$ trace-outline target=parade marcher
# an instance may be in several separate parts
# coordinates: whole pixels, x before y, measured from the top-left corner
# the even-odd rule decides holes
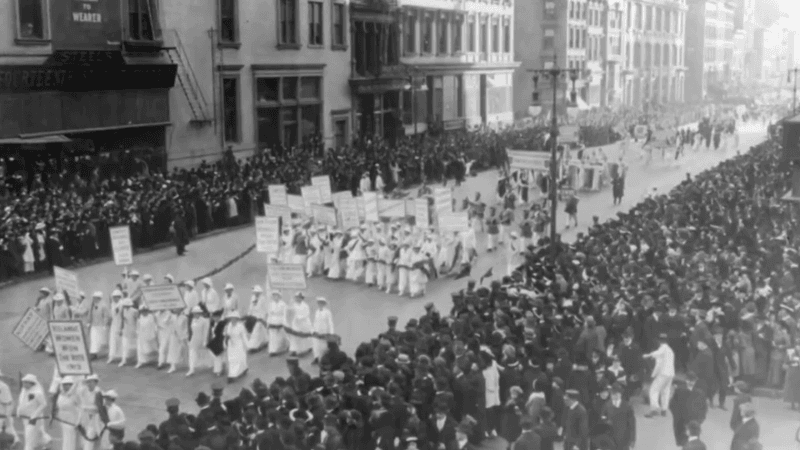
[[[116,402],[118,395],[115,390],[109,390],[102,394],[104,404],[107,411],[108,421],[106,425],[107,429],[107,449],[114,449],[117,444],[122,444],[125,434],[126,418],[122,410]]]
[[[189,320],[188,362],[188,371],[186,376],[192,376],[196,370],[207,365],[209,357],[206,347],[207,342],[210,331],[210,322],[208,318],[204,313],[201,307],[197,305],[190,311]]]
[[[170,366],[168,373],[173,373],[177,370],[177,366],[183,362],[187,358],[191,334],[192,333],[190,315],[186,310],[171,310],[174,320],[170,321],[169,330],[169,341],[167,353],[167,362]]]
[[[265,347],[268,343],[269,336],[268,327],[271,313],[270,309],[270,305],[264,296],[262,287],[257,285],[253,287],[248,316],[253,323],[251,332],[247,341],[247,347],[249,351],[254,352],[259,351]],[[229,314],[234,311],[228,311]]]
[[[368,239],[364,248],[365,256],[365,268],[364,272],[365,278],[364,283],[369,287],[375,286],[377,282],[377,264],[378,250],[374,239]]]
[[[384,260],[386,267],[386,275],[385,280],[386,294],[391,294],[394,285],[398,283],[399,271],[398,265],[399,263],[400,250],[398,248],[398,242],[393,239],[388,245],[387,250],[384,256]]]
[[[226,330],[228,319],[223,314],[223,309],[210,314],[209,327],[209,335],[205,347],[207,350],[206,354],[211,358],[212,364],[212,370],[215,375],[221,377],[225,375],[226,367],[228,362],[226,353],[228,340],[226,336]]]
[[[186,280],[183,284],[184,291],[183,294],[184,302],[186,305],[186,311],[191,312],[194,308],[194,307],[199,305],[200,301],[200,297],[198,293],[195,289],[195,284],[193,280]]]
[[[111,306],[110,310],[111,316],[111,320],[109,328],[109,339],[108,337],[109,346],[107,362],[109,364],[122,357],[122,336],[123,320],[122,293],[120,290],[116,289],[111,293]]]
[[[404,296],[408,292],[409,286],[409,281],[410,269],[412,262],[412,249],[410,248],[411,243],[407,240],[402,243],[402,247],[399,251],[396,264],[397,268],[398,278],[397,284],[399,296]]]
[[[416,242],[413,246],[412,252],[409,257],[410,259],[409,282],[409,293],[412,298],[424,296],[429,278],[431,267],[429,256],[421,252],[422,245]]]
[[[135,307],[133,301],[129,298],[124,298],[119,303],[121,308],[122,324],[121,334],[122,344],[119,367],[123,367],[127,364],[129,359],[135,356],[137,349],[137,333],[138,311]]]
[[[164,367],[167,363],[172,325],[176,318],[172,311],[168,310],[161,310],[154,313],[157,334],[158,348],[157,368],[160,369]]]
[[[0,371],[0,434],[7,433],[13,438],[12,444],[19,441],[19,437],[15,428],[13,418],[14,413],[13,406],[13,398],[11,390],[9,386],[6,382],[8,378]]]
[[[310,336],[313,330],[309,305],[305,301],[305,297],[302,292],[297,292],[294,296],[294,301],[292,305],[286,309],[291,312],[291,321],[289,326],[290,330],[287,330],[290,355],[297,357],[302,356],[311,351],[312,344]]]
[[[275,356],[287,351],[289,346],[285,328],[287,316],[287,305],[279,291],[273,291],[271,294],[271,300],[268,307],[268,316],[267,320],[268,334],[268,352],[270,356]]]
[[[375,247],[374,256],[376,272],[375,286],[381,291],[385,291],[386,288],[388,265],[386,261],[391,257],[389,248],[384,237],[380,237],[378,240],[378,245]]]
[[[93,374],[86,377],[82,385],[79,386],[78,394],[80,399],[81,417],[79,422],[83,429],[81,436],[83,450],[99,450],[101,442],[101,434],[104,428],[99,411],[98,404],[98,396],[102,396],[102,391],[98,385],[100,380],[97,375]]]
[[[245,375],[248,370],[247,354],[248,352],[247,344],[248,338],[245,326],[238,311],[235,311],[228,314],[226,318],[227,323],[225,326],[227,369],[228,382],[232,382]]]
[[[347,252],[344,249],[344,236],[340,230],[334,230],[331,242],[331,257],[327,277],[331,279],[337,280],[342,278],[343,272],[341,264],[341,256],[343,252]]]
[[[506,257],[507,261],[506,268],[506,275],[510,277],[521,263],[520,257],[525,249],[521,247],[518,234],[515,230],[510,233],[506,250]]]
[[[490,207],[486,221],[487,239],[487,243],[486,248],[487,252],[492,252],[497,248],[498,240],[498,236],[500,232],[499,223],[498,219],[496,216],[495,208]]]
[[[223,300],[224,309],[226,314],[236,311],[241,313],[240,308],[240,303],[238,294],[235,291],[233,284],[227,283],[224,288]]]
[[[75,379],[69,375],[60,380],[60,388],[57,392],[53,400],[55,407],[52,417],[60,423],[61,429],[62,450],[76,450],[79,442],[78,435],[76,428],[80,422],[81,416],[81,401],[79,393],[79,386],[75,383]]]
[[[200,280],[203,287],[200,293],[200,303],[204,304],[207,311],[212,315],[224,309],[224,306],[217,292],[213,286],[213,282],[209,276]]]
[[[313,341],[313,363],[319,363],[327,348],[328,337],[334,334],[334,325],[331,311],[328,305],[328,300],[324,297],[317,297],[317,309],[314,316],[313,330],[314,334]]]
[[[136,368],[141,368],[144,364],[157,363],[159,351],[159,341],[158,343],[159,333],[158,324],[154,313],[150,311],[146,304],[142,303],[139,308],[137,327],[137,361]]]
[[[708,408],[707,403],[706,394],[696,385],[698,380],[696,375],[690,372],[686,377],[685,383],[680,383],[676,389],[669,405],[673,420],[673,430],[677,446],[681,446],[685,444],[687,439],[686,430],[687,424],[692,421],[702,424],[705,420]]]
[[[651,417],[660,414],[665,417],[668,406],[673,379],[675,375],[674,357],[674,353],[667,343],[667,334],[661,334],[658,341],[660,346],[654,351],[643,356],[646,358],[653,359],[655,362],[652,372],[652,381],[649,391],[649,398],[651,411],[645,417]]]
[[[109,339],[109,327],[112,321],[111,311],[108,306],[103,300],[103,294],[99,291],[95,291],[92,296],[90,309],[89,330],[89,349],[90,357],[94,359],[99,357],[101,353],[108,347]]]
[[[24,450],[38,450],[40,445],[48,446],[53,439],[45,430],[45,422],[47,415],[47,402],[44,390],[35,375],[29,374],[22,377],[22,386],[17,404],[17,409],[16,413],[17,417],[21,418],[24,426]]]

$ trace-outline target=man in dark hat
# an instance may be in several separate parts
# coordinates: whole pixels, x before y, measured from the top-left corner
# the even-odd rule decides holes
[[[706,445],[700,440],[701,430],[701,424],[695,421],[687,423],[686,432],[688,436],[687,441],[682,447],[683,450],[706,450]]]
[[[611,388],[610,401],[605,404],[601,414],[601,419],[606,422],[611,426],[615,444],[615,449],[620,450],[628,450],[634,446],[636,439],[636,419],[633,409],[630,405],[623,397],[623,387],[618,383],[614,383]]]
[[[437,403],[435,406],[435,413],[430,420],[429,427],[428,438],[431,449],[437,450],[445,448],[450,449],[454,444],[456,440],[456,431],[457,423],[450,413],[450,409],[444,404]]]
[[[633,332],[628,329],[623,334],[623,338],[618,350],[621,365],[624,369],[626,376],[626,398],[631,398],[631,396],[641,388],[644,371],[643,354],[639,344],[633,341]]]
[[[717,394],[719,398],[719,407],[724,410],[727,392],[730,384],[730,380],[729,367],[735,367],[735,361],[733,358],[733,352],[725,341],[724,336],[724,331],[721,326],[716,325],[713,330],[713,339],[708,343],[714,359],[714,370],[717,388],[716,392],[708,393],[711,402]]]
[[[707,404],[706,395],[697,385],[698,378],[693,372],[687,373],[685,383],[680,383],[677,387],[670,403],[670,409],[673,419],[673,430],[677,446],[683,446],[687,440],[686,427],[689,422],[694,421],[700,424],[704,422],[707,412]]]
[[[456,426],[455,431],[456,449],[461,450],[477,450],[477,447],[473,443],[472,439],[475,434],[475,427],[476,423],[474,419],[469,416],[465,416],[460,423]]]
[[[223,394],[224,386],[222,382],[218,381],[214,381],[211,385],[212,397],[209,403],[212,412],[215,419],[221,416],[224,416],[228,414],[227,408],[222,398]]]
[[[732,412],[730,420],[730,427],[734,432],[742,422],[742,418],[741,414],[740,405],[752,402],[752,397],[747,392],[749,391],[749,387],[746,382],[740,380],[733,384],[733,388],[736,395],[734,399]]]
[[[534,430],[534,422],[533,418],[527,415],[523,415],[520,419],[521,434],[513,444],[513,450],[541,450],[541,438]]]
[[[195,401],[199,408],[195,424],[196,435],[199,437],[203,435],[208,428],[215,422],[215,415],[214,411],[211,407],[211,398],[204,392],[199,392],[195,400]]]
[[[387,318],[388,330],[383,333],[384,336],[388,338],[394,343],[398,343],[401,333],[396,328],[398,321],[398,316],[391,316]]]
[[[159,433],[158,439],[158,443],[161,448],[167,449],[172,441],[179,440],[178,446],[185,441],[187,437],[185,434],[188,430],[188,424],[185,415],[180,412],[180,401],[175,398],[170,398],[165,403],[168,415],[168,418],[160,424],[158,429]]]
[[[296,395],[300,396],[304,395],[309,391],[311,384],[311,376],[301,368],[299,364],[299,359],[296,357],[288,357],[286,361],[290,375],[287,380],[290,386],[292,386]]]
[[[588,414],[585,408],[579,403],[580,394],[577,390],[569,389],[565,392],[564,401],[567,410],[565,414],[563,432],[563,448],[566,450],[589,450],[589,435]]]

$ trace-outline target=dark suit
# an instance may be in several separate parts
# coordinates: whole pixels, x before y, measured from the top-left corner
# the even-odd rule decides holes
[[[448,447],[456,440],[456,428],[457,424],[453,418],[448,415],[441,430],[438,428],[435,415],[430,421],[429,430],[429,437],[430,447],[435,450],[441,445]]]
[[[676,442],[678,446],[685,444],[687,439],[686,426],[690,421],[695,420],[702,424],[705,419],[707,411],[707,401],[705,393],[701,389],[696,386],[690,391],[685,385],[681,385],[676,390],[670,402],[670,408],[673,418],[673,429]]]
[[[732,412],[730,422],[730,427],[732,431],[736,430],[742,422],[742,418],[740,409],[740,405],[744,403],[748,403],[752,401],[752,398],[747,394],[739,394],[734,400]]]
[[[682,449],[685,450],[707,450],[706,446],[700,439],[697,439],[689,441],[683,445]]]
[[[754,418],[744,422],[735,430],[731,445],[731,450],[747,450],[749,442],[759,439],[760,429],[758,422]]]
[[[531,430],[523,432],[515,442],[513,443],[512,450],[541,450],[541,437],[535,432]]]
[[[604,419],[610,424],[615,443],[615,448],[621,450],[628,450],[632,444],[636,442],[636,421],[634,412],[629,403],[623,400],[617,408],[612,401],[608,401],[604,406],[601,414]]]
[[[588,415],[587,411],[581,404],[577,404],[575,407],[566,409],[563,428],[564,446],[564,450],[572,450],[576,447],[580,450],[588,450],[589,438]]]

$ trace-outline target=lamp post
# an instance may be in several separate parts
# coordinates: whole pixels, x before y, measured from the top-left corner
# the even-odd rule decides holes
[[[797,82],[798,72],[800,72],[800,68],[796,68],[792,69],[789,69],[787,75],[787,83],[792,81],[792,77],[794,82],[793,91],[793,114],[797,113],[796,112],[797,94]]]
[[[555,62],[550,69],[539,69],[529,70],[533,75],[533,84],[532,105],[529,110],[532,114],[537,111],[541,112],[541,105],[539,101],[538,82],[540,76],[549,78],[552,82],[553,93],[550,132],[551,147],[550,162],[550,179],[549,194],[551,202],[551,227],[550,234],[551,246],[554,257],[556,253],[557,221],[558,179],[558,156],[557,152],[558,120],[557,103],[560,77],[568,74],[572,84],[568,106],[577,104],[577,94],[575,88],[575,84],[578,78],[578,69],[561,69]]]

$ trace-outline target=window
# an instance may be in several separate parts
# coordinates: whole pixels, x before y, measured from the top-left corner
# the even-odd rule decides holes
[[[297,0],[279,0],[279,44],[297,44]]]
[[[448,32],[448,19],[445,17],[440,17],[438,23],[437,31],[438,36],[437,40],[438,48],[438,53],[444,55],[448,53],[448,40],[447,36]]]
[[[504,39],[504,46],[503,48],[505,53],[510,53],[511,47],[511,26],[509,22],[505,22],[503,30],[504,36],[503,41]]]
[[[220,0],[220,30],[219,37],[221,42],[228,43],[237,42],[238,28],[236,21],[236,0]]]
[[[662,11],[660,8],[656,8],[655,11],[655,27],[656,31],[662,31]]]
[[[406,17],[405,32],[405,53],[416,53],[416,24],[417,20],[416,15],[410,14]]]
[[[468,25],[468,34],[467,38],[468,42],[468,52],[475,52],[476,38],[476,24],[474,18],[470,18]]]
[[[484,54],[488,52],[488,35],[489,31],[488,26],[488,22],[484,21],[481,25],[480,40],[480,52]]]
[[[128,39],[136,41],[154,41],[160,39],[160,29],[158,23],[158,15],[155,0],[128,0]],[[224,38],[223,29],[219,38]],[[224,0],[220,5],[224,4]]]
[[[647,5],[649,6],[646,6],[646,18],[645,16],[646,22],[645,29],[649,31],[653,29],[653,10],[652,6]]]
[[[333,122],[334,134],[334,144],[336,148],[340,148],[345,147],[349,144],[348,141],[348,118],[335,118]]]
[[[574,33],[575,30],[574,29],[570,27],[569,30],[568,48],[575,48]]]
[[[642,5],[638,3],[635,5],[636,15],[636,24],[635,28],[639,30],[643,29],[643,20]]]
[[[463,20],[463,16],[457,16],[453,22],[452,27],[452,48],[454,53],[458,53],[462,52],[462,36]]]
[[[334,3],[332,6],[332,45],[341,47],[346,45],[345,30],[346,30],[345,25],[346,21],[345,14],[345,5],[341,3]]]
[[[223,96],[222,100],[224,117],[224,136],[225,142],[240,142],[239,121],[239,105],[238,78],[232,77],[224,77],[222,82]]]
[[[319,46],[323,45],[323,3],[315,1],[310,1],[308,4],[308,29],[309,33],[308,40],[309,45]]]
[[[544,29],[543,49],[547,50],[551,50],[555,48],[554,37],[555,33],[553,29]]]
[[[574,2],[570,1],[569,4],[569,12],[568,14],[570,19],[574,18],[574,6],[575,6]]]
[[[47,21],[46,17],[47,9],[47,5],[46,0],[16,0],[18,25],[17,34],[18,38],[22,40],[42,40],[47,38],[46,29],[47,31]]]
[[[422,53],[432,53],[433,25],[433,18],[429,15],[427,15],[424,20],[424,27],[422,41]]]
[[[495,21],[492,24],[492,53],[499,53],[500,50],[499,45],[500,41],[499,40],[499,23]]]
[[[670,33],[672,32],[672,18],[673,12],[671,11],[664,15],[664,31]]]
[[[545,19],[552,20],[556,18],[556,14],[555,3],[552,1],[547,1],[544,5],[544,15]]]
[[[315,76],[287,76],[283,77],[262,77],[256,79],[257,137],[260,148],[274,148],[279,145],[290,147],[298,144],[322,131],[321,120],[322,106],[321,77]],[[342,138],[346,145],[347,136],[346,132],[347,128],[345,123],[345,133]]]

